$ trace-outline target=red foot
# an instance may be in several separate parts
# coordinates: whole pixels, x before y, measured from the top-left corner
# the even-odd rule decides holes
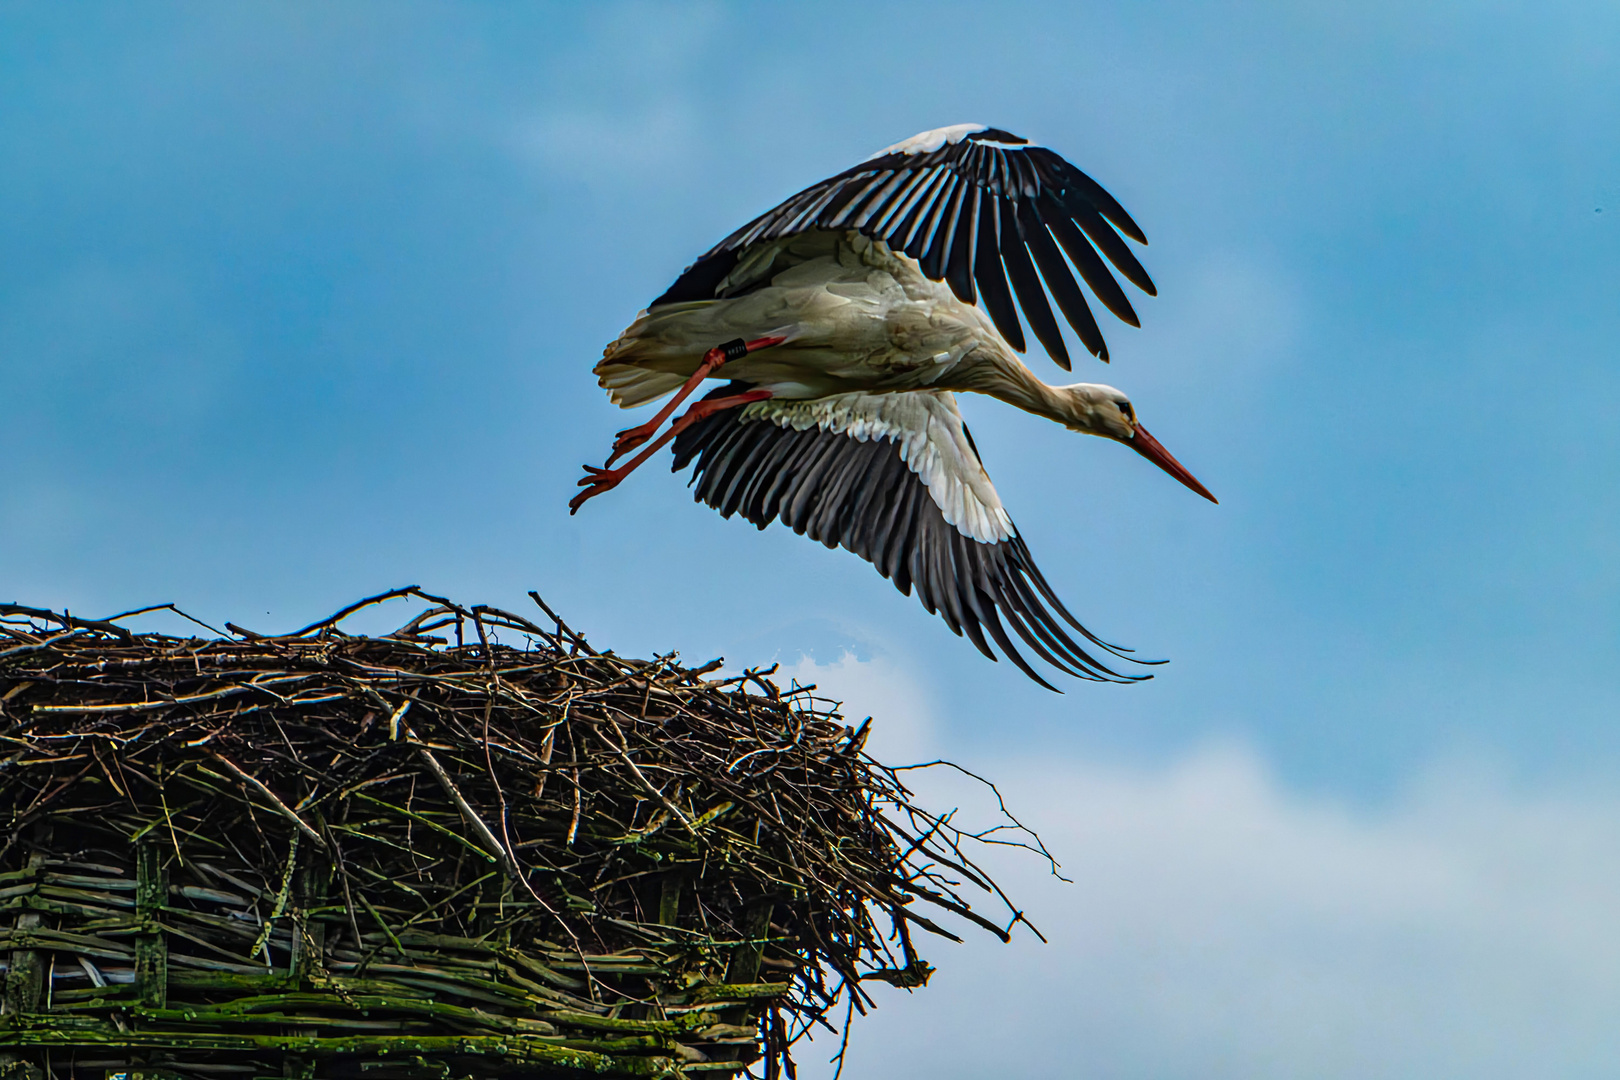
[[[586,476],[577,482],[586,489],[577,494],[569,503],[571,517],[589,499],[613,489],[626,477],[633,467],[615,470],[585,465]]]
[[[606,465],[611,466],[613,462],[623,455],[640,446],[655,435],[664,418],[661,414],[650,422],[618,432]]]

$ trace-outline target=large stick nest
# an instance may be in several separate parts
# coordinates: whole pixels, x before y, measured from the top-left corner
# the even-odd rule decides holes
[[[864,980],[921,986],[931,969],[912,947],[915,929],[955,937],[934,919],[947,914],[1005,937],[1020,915],[961,850],[968,835],[912,802],[900,774],[863,753],[864,735],[806,689],[781,690],[760,671],[712,681],[669,656],[643,662],[596,651],[546,608],[545,625],[496,608],[465,608],[410,588],[369,600],[292,635],[189,638],[131,632],[117,622],[0,606],[0,910],[0,958],[7,956],[0,1067],[91,1075],[130,1069],[196,1075],[548,1075],[580,1069],[616,1075],[730,1074],[763,1057],[768,1075],[792,1066],[788,1046],[841,1005],[865,1011]],[[408,595],[430,607],[384,638],[346,634],[339,623],[361,605]],[[997,921],[974,911],[964,889],[1005,909]]]

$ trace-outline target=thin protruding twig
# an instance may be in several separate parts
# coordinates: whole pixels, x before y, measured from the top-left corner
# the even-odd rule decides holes
[[[247,773],[229,759],[216,751],[208,751],[208,756],[224,766],[241,781],[251,787],[266,799],[276,811],[293,823],[301,832],[323,850],[326,850],[325,840],[316,831],[288,806],[267,786],[255,777]]]
[[[410,743],[419,757],[433,774],[457,808],[464,820],[475,832],[490,853],[496,857],[505,872],[514,879],[520,876],[519,868],[509,852],[464,796],[448,773],[426,745],[416,738],[409,726],[401,724],[401,731],[406,741]]]

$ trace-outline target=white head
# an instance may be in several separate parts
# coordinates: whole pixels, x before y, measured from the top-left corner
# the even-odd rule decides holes
[[[1061,421],[1072,430],[1093,434],[1119,441],[1131,447],[1192,490],[1213,502],[1218,500],[1146,430],[1137,419],[1133,405],[1124,393],[1108,385],[1080,383],[1061,387],[1052,387]]]
[[[1101,384],[1078,383],[1067,386],[1051,387],[1061,401],[1062,422],[1072,430],[1099,435],[1121,441],[1130,441],[1135,434],[1137,426],[1134,409],[1128,397],[1116,388]]]
[[[964,374],[951,388],[986,393],[1037,415],[1062,423],[1071,430],[1102,436],[1126,444],[1197,493],[1215,502],[1215,497],[1142,427],[1130,398],[1116,388],[1101,384],[1081,383],[1054,387],[1036,378],[994,331],[982,338],[975,362],[963,365]]]

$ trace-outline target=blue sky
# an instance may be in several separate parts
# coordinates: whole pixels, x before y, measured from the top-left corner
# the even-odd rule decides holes
[[[1620,424],[1620,302],[1620,10],[1601,4],[538,5],[0,5],[0,447],[0,596],[98,614],[170,599],[212,621],[287,629],[366,593],[412,582],[471,601],[520,606],[534,587],[603,646],[749,664],[779,659],[871,712],[894,753],[944,753],[1012,780],[1069,846],[1075,888],[1026,880],[1047,923],[1090,928],[1051,946],[942,953],[940,985],[883,1008],[855,1053],[871,1075],[934,1052],[933,1075],[971,1068],[948,1003],[1005,1002],[1004,1031],[1016,1032],[1028,971],[1064,970],[1101,1076],[1416,1075],[1598,1075],[1620,1046],[1597,1004],[1620,1005],[1606,911],[1620,898],[1620,839],[1609,826],[1620,769]],[[785,195],[919,129],[984,121],[1052,145],[1103,182],[1145,228],[1159,297],[1138,304],[1144,329],[1107,328],[1114,364],[1076,361],[1078,377],[1124,388],[1153,432],[1223,499],[1209,506],[1132,455],[985,401],[964,404],[991,473],[1048,577],[1093,630],[1172,662],[1143,687],[1076,685],[1061,698],[986,660],[851,555],[715,517],[662,469],[648,469],[571,520],[564,507],[578,473],[625,423],[588,374],[602,347],[703,248]]]

